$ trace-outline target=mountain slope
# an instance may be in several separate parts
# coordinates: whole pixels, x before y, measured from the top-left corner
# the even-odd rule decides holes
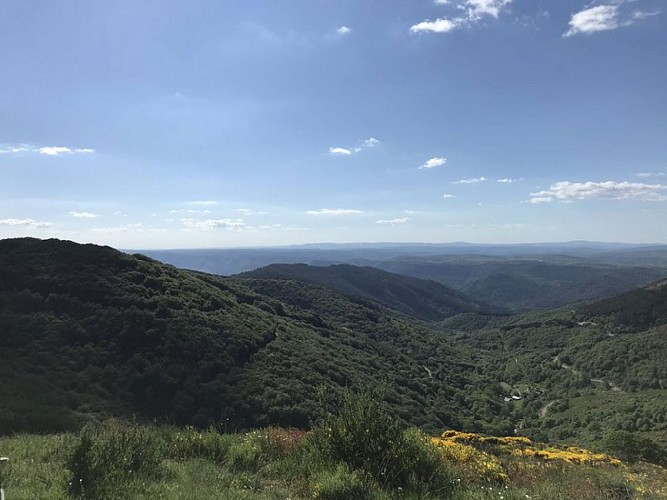
[[[615,297],[593,303],[582,307],[581,311],[585,314],[597,316],[613,316],[616,322],[629,327],[643,329],[654,326],[667,324],[667,280],[661,280],[643,288],[633,290]]]
[[[667,270],[663,268],[611,265],[565,255],[551,255],[507,258],[489,256],[470,255],[466,256],[404,257],[374,264],[381,269],[409,276],[432,279],[446,286],[452,287],[476,299],[515,311],[552,308],[575,302],[613,296],[640,286],[644,286],[667,275]]]
[[[369,267],[360,267],[343,264],[326,267],[320,267],[303,264],[275,264],[237,276],[248,278],[294,280],[318,284],[352,297],[360,297],[374,301],[385,306],[423,320],[436,321],[458,314],[468,312],[499,313],[503,310],[475,300],[457,291],[432,281],[404,276]]]
[[[277,299],[260,292],[273,286],[269,279],[254,291],[239,280],[183,271],[138,255],[127,255],[110,248],[53,240],[16,239],[0,241],[0,353],[4,361],[0,366],[0,430],[52,430],[75,427],[89,419],[112,415],[167,420],[204,426],[224,422],[233,427],[250,427],[274,424],[304,427],[321,412],[317,396],[320,386],[329,391],[342,386],[387,384],[387,398],[394,412],[404,420],[431,429],[453,426],[506,432],[510,423],[496,417],[499,404],[488,390],[491,380],[470,370],[475,363],[467,349],[451,346],[446,339],[378,305],[355,301],[329,289],[312,285],[284,286]],[[472,410],[482,403],[483,412]]]

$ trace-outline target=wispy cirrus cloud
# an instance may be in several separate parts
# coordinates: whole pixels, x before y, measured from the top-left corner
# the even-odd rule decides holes
[[[69,214],[71,217],[78,218],[83,218],[88,219],[100,217],[100,216],[101,215],[90,212],[82,211],[83,212],[71,211],[70,210]]]
[[[248,227],[242,219],[219,219],[199,220],[187,218],[180,219],[180,221],[186,228],[191,229],[210,230],[218,228],[224,229],[235,230],[237,231],[247,229]]]
[[[364,150],[373,148],[382,143],[381,141],[373,137],[369,138],[364,140],[358,146],[354,147],[329,147],[328,153],[333,156],[348,156],[359,153]]]
[[[456,196],[448,193],[444,193],[446,194],[443,194],[443,199],[449,199],[456,198]]]
[[[443,166],[446,164],[447,160],[446,158],[438,157],[433,157],[426,161],[425,163],[418,167],[418,169],[422,170],[423,169],[430,169],[438,167]]]
[[[600,182],[578,182],[562,181],[551,185],[549,189],[529,194],[529,202],[536,204],[556,201],[566,203],[581,200],[596,199],[619,200],[658,201],[667,201],[667,186],[659,184],[649,184],[623,181],[623,182],[608,181]]]
[[[590,35],[597,32],[614,30],[621,27],[629,26],[642,20],[659,14],[659,11],[646,11],[636,10],[631,7],[637,3],[637,0],[607,0],[606,2],[598,5],[590,6],[582,10],[572,14],[569,24],[569,29],[562,35],[565,38],[580,34]]]
[[[38,147],[25,144],[18,145],[5,145],[0,148],[0,154],[38,153],[38,154],[50,156],[55,156],[73,154],[91,154],[95,152],[95,150],[91,148],[73,148],[62,146],[48,146]]]
[[[260,211],[252,209],[246,208],[238,208],[233,211],[243,214],[245,216],[250,216],[267,215],[270,213],[266,211]]]
[[[203,210],[197,209],[171,209],[168,213],[173,215],[176,214],[210,214],[212,210],[204,209]]]
[[[144,231],[145,229],[142,223],[131,223],[117,226],[101,227],[92,228],[91,231],[95,233],[102,234],[111,234],[126,233],[132,231]],[[163,231],[158,229],[153,231]]]
[[[487,18],[497,19],[503,11],[508,8],[512,0],[436,0],[434,4],[446,6],[450,6],[455,9],[456,15],[449,17],[443,17],[432,20],[425,20],[411,26],[409,31],[412,33],[448,33],[457,29],[472,26]]]
[[[35,151],[34,147],[23,144],[21,145],[4,145],[0,147],[0,154],[15,154]]]
[[[0,226],[19,226],[29,228],[47,228],[53,225],[49,222],[44,222],[36,221],[32,219],[22,219],[10,218],[8,219],[0,219]]]
[[[186,205],[199,206],[213,206],[218,205],[218,201],[208,200],[199,200],[197,201],[191,201],[185,202]]]
[[[525,180],[522,176],[518,178],[505,178],[497,179],[497,181],[496,182],[505,184],[509,184],[519,182],[521,182]]]
[[[453,183],[451,184],[472,184],[479,183],[487,181],[487,178],[483,176],[480,177],[463,179],[451,182]]]
[[[366,213],[362,210],[352,209],[346,209],[338,208],[334,209],[324,208],[322,209],[314,210],[310,210],[306,211],[306,215],[325,216],[335,216],[358,215]]]
[[[409,222],[410,218],[406,217],[402,218],[386,219],[381,219],[376,221],[376,224],[387,225],[398,225],[405,224]]]
[[[645,178],[662,177],[667,176],[667,172],[662,171],[660,172],[641,172],[636,174],[637,177],[641,178]]]

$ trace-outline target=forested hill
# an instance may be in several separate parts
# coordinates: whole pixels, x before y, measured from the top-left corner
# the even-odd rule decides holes
[[[318,284],[352,297],[362,297],[423,320],[441,320],[460,313],[475,312],[494,314],[506,312],[500,308],[478,301],[458,291],[431,280],[414,278],[369,267],[361,267],[344,264],[322,267],[303,264],[273,264],[256,270],[238,275],[243,278],[294,280]]]
[[[660,325],[667,325],[667,280],[661,280],[646,287],[633,290],[615,297],[599,301],[588,305],[582,308],[582,312],[589,315],[600,316],[613,316],[617,323],[636,329],[645,329],[649,327]]]
[[[280,425],[307,427],[320,410],[317,394],[345,386],[388,384],[386,397],[396,417],[434,431],[448,426],[502,432],[510,432],[512,423],[500,416],[500,403],[494,395],[494,379],[476,372],[473,351],[451,345],[446,338],[379,305],[349,298],[324,287],[303,285],[282,291],[284,300],[268,297],[232,279],[184,271],[139,255],[128,255],[109,248],[56,240],[17,239],[0,241],[0,392],[0,431],[51,430],[76,427],[88,419],[112,415],[143,419],[161,419],[204,426],[223,423],[234,428]]]
[[[544,255],[504,257],[500,256],[466,255],[456,256],[447,255],[427,257],[419,256],[397,258],[376,264],[379,268],[403,275],[432,279],[446,286],[452,287],[474,298],[503,307],[515,312],[559,307],[566,304],[614,296],[645,285],[667,276],[667,268],[658,266],[648,267],[632,266],[626,263],[622,265],[567,255],[548,254]]]

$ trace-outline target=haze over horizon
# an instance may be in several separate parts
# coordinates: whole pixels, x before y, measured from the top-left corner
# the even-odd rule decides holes
[[[439,243],[471,241],[476,244],[559,242],[579,240],[630,243],[667,243],[667,85],[667,14],[660,0],[567,0],[549,3],[532,0],[424,0],[390,3],[373,0],[250,2],[199,0],[186,3],[174,1],[110,2],[76,0],[62,4],[8,0],[0,5],[0,225],[0,238],[27,236],[66,239],[140,249],[249,247],[358,242]]]

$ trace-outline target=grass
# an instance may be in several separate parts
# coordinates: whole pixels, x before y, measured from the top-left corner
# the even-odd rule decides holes
[[[158,426],[137,426],[113,421],[84,428],[79,434],[21,435],[0,438],[0,456],[10,456],[10,462],[1,466],[0,475],[8,500],[29,499],[239,499],[266,500],[307,499],[330,500],[356,499],[555,500],[618,500],[667,498],[667,469],[644,463],[626,465],[610,457],[572,448],[551,447],[520,438],[501,438],[449,431],[431,439],[416,429],[401,429],[368,392],[359,396],[345,396],[336,410],[322,420],[308,433],[293,429],[272,428],[233,434]]]

